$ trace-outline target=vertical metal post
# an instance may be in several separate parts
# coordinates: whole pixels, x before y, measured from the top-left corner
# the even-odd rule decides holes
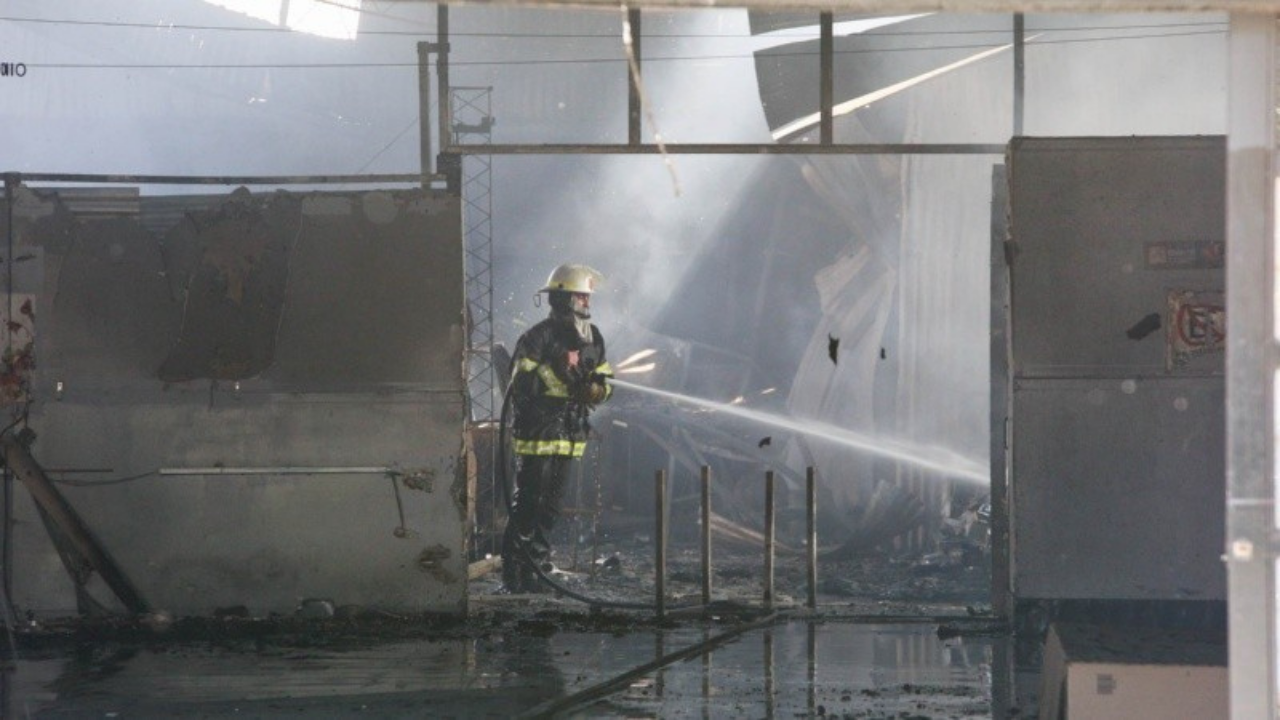
[[[666,551],[666,473],[662,469],[655,472],[655,496],[656,500],[655,515],[655,604],[657,616],[660,620],[665,618]]]
[[[469,154],[461,168],[462,222],[465,252],[464,269],[469,327],[467,351],[467,384],[471,405],[471,422],[497,422],[501,404],[502,386],[497,375],[494,356],[493,285],[493,156],[484,154]],[[492,143],[492,87],[452,87],[450,88],[451,142],[457,145],[477,144],[488,145]]]
[[[1017,673],[1017,664],[1014,648],[1015,642],[1010,635],[1000,635],[994,639],[992,647],[991,680],[990,679],[992,717],[1013,717],[1016,713],[1012,710],[1018,706],[1015,701],[1014,678]]]
[[[642,66],[641,37],[641,13],[639,8],[628,8],[627,13],[630,44],[633,54],[636,73],[632,73],[628,67],[629,88],[628,103],[628,143],[632,145],[640,145],[642,138],[642,107],[638,75]]]
[[[774,597],[774,562],[775,540],[774,495],[775,479],[773,470],[768,470],[765,477],[765,491],[764,550],[765,554],[764,563],[764,576],[763,603],[766,608],[772,608]]]
[[[829,11],[820,13],[820,144],[828,145],[833,143],[833,104],[834,100],[833,79],[833,14]]]
[[[705,606],[711,603],[712,578],[711,567],[711,515],[710,470],[709,466],[703,465],[700,472],[701,488],[701,549],[702,571],[702,601]]]
[[[1228,43],[1227,221],[1226,476],[1227,483],[1226,522],[1228,601],[1229,694],[1231,718],[1276,718],[1276,549],[1275,417],[1278,361],[1275,269],[1277,209],[1274,197],[1276,173],[1276,18],[1272,15],[1231,14]]]
[[[6,463],[3,469],[3,528],[0,528],[0,535],[3,539],[3,568],[2,587],[6,618],[12,614],[13,546],[12,542],[13,506],[13,494],[14,477],[10,468]],[[13,224],[15,192],[21,181],[18,175],[10,173],[4,176],[4,184],[6,220],[6,260],[8,304],[9,318],[13,317],[13,307],[14,230]]]
[[[808,466],[806,470],[806,500],[807,522],[808,570],[808,607],[814,610],[817,606],[817,525],[816,502],[816,476],[814,466]]]
[[[449,50],[449,12],[447,3],[439,3],[437,10],[437,77],[438,81],[437,96],[439,118],[438,123],[439,144],[441,152],[445,152],[452,146],[452,115],[450,97],[449,64],[448,60]]]
[[[713,653],[710,652],[701,653],[702,659],[702,681],[701,686],[702,694],[701,696],[704,702],[704,708],[711,708],[709,701],[711,697],[711,675],[712,665],[711,660]],[[703,643],[710,641],[710,631],[707,629],[703,629]]]
[[[1025,78],[1025,40],[1024,17],[1020,12],[1013,15],[1013,114],[1013,136],[1021,136],[1023,132]]]
[[[816,647],[816,624],[811,620],[806,624],[807,632],[807,705],[808,714],[811,718],[816,715],[817,696],[816,689],[816,672],[817,668]]]
[[[430,178],[434,171],[434,158],[431,135],[430,119],[431,115],[430,90],[431,84],[429,68],[429,60],[432,49],[432,43],[426,42],[417,42],[418,59],[419,109],[420,161],[423,188],[430,186]]]
[[[764,717],[769,718],[775,718],[775,680],[773,632],[772,627],[766,627],[763,632],[763,639],[764,689],[765,708]]]
[[[993,613],[1011,621],[1015,603],[1012,596],[1011,575],[1011,549],[1009,540],[1011,443],[1012,413],[1010,298],[1011,287],[1010,256],[1006,254],[1009,196],[1007,168],[997,164],[992,173],[990,288],[990,425],[989,440],[991,517],[990,522],[991,572],[991,597]]]
[[[473,154],[461,166],[461,197],[464,256],[464,282],[467,301],[468,332],[465,368],[471,430],[484,421],[497,424],[502,391],[495,369],[493,315],[493,240],[492,155]],[[491,109],[492,87],[450,87],[450,111],[453,116],[452,139],[457,144],[491,144],[493,120]],[[502,493],[497,485],[497,473],[488,473],[491,504],[488,527],[475,523],[476,542],[487,536],[490,551],[497,555],[496,519],[502,515],[501,502]],[[497,467],[497,443],[488,443],[489,467]]]
[[[592,515],[592,547],[590,571],[590,578],[595,580],[599,558],[599,519],[602,512],[602,491],[598,466],[593,474],[595,487],[594,508]],[[596,445],[597,460],[600,445]]]
[[[665,666],[658,668],[655,678],[654,691],[656,698],[660,700],[665,696]],[[655,661],[666,656],[665,643],[665,634],[660,631],[655,634]]]
[[[571,567],[574,572],[579,572],[579,550],[580,540],[583,536],[583,525],[585,510],[583,503],[583,486],[585,474],[585,458],[575,464],[571,472],[574,482],[573,521],[573,537],[570,558]]]

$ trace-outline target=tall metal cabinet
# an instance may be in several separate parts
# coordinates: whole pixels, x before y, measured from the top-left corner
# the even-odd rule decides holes
[[[1224,262],[1225,144],[1221,137],[1143,137],[1135,138],[1019,138],[1011,143],[1007,161],[1007,233],[993,267],[1007,268],[1008,314],[996,323],[1008,328],[1007,354],[993,365],[1006,392],[993,395],[1005,408],[993,407],[994,434],[1004,446],[1008,485],[1000,488],[1008,536],[1008,557],[998,560],[996,588],[1008,610],[1073,601],[1220,603],[1225,599],[1225,571],[1220,558],[1224,528]]]

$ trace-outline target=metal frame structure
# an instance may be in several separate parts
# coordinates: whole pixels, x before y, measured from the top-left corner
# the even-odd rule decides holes
[[[790,144],[766,143],[707,143],[671,144],[642,142],[644,128],[640,75],[643,64],[640,6],[627,7],[627,45],[630,49],[628,80],[628,141],[624,144],[493,144],[478,146],[451,142],[447,133],[441,132],[439,166],[444,166],[443,158],[452,155],[560,155],[583,154],[606,155],[637,154],[813,155],[824,154],[856,155],[864,154],[905,155],[952,154],[1004,154],[1004,144],[976,143],[910,143],[854,144],[836,143],[834,136],[834,59],[833,14],[828,10],[818,12],[821,31],[819,59],[819,142]],[[427,59],[430,52],[438,52],[437,79],[443,98],[448,86],[448,5],[440,5],[436,43],[419,43],[421,97],[426,99],[429,82]],[[1015,61],[1014,74],[1014,128],[1019,131],[1022,125],[1023,65],[1022,60],[1025,41],[1021,14],[1014,14],[1011,28]],[[453,122],[446,101],[442,101],[439,127],[450,128]],[[424,127],[424,171],[430,154],[429,133]],[[429,117],[424,99],[422,118]],[[641,3],[645,5],[658,5],[662,3]],[[756,2],[747,5],[768,5]]]
[[[501,402],[495,391],[497,387],[492,352],[495,337],[493,315],[492,155],[487,152],[469,155],[469,162],[463,162],[461,170],[461,197],[463,205],[463,232],[468,315],[467,380],[472,404],[470,416],[474,423],[497,421]],[[452,127],[453,136],[460,145],[475,145],[483,148],[490,146],[494,121],[491,102],[492,88],[488,87],[451,87]]]
[[[493,255],[491,170],[494,156],[537,155],[1004,155],[1006,145],[989,143],[836,143],[834,128],[834,16],[829,10],[817,13],[821,30],[819,87],[820,101],[817,143],[706,143],[672,144],[643,142],[642,43],[642,15],[639,7],[627,8],[625,27],[628,52],[627,94],[628,120],[626,144],[589,143],[492,144],[491,88],[452,88],[449,84],[449,32],[448,5],[438,6],[436,41],[418,43],[419,69],[420,145],[424,182],[432,166],[463,199],[468,319],[467,378],[472,423],[495,422],[500,411],[492,358],[494,335],[492,300]],[[1022,50],[1024,43],[1021,16],[1014,16],[1010,29],[1015,50],[1014,127],[1022,127]],[[430,122],[432,111],[431,55],[435,55],[435,93],[439,154],[433,156]]]
[[[1277,549],[1274,413],[1280,355],[1274,306],[1278,290],[1275,275],[1275,200],[1276,18],[1280,4],[1273,1],[1198,3],[1170,0],[1160,3],[1109,3],[1064,0],[1036,5],[1040,11],[1224,11],[1232,13],[1230,36],[1230,103],[1228,117],[1228,291],[1229,345],[1227,355],[1227,541],[1232,717],[1277,717],[1276,559]],[[1003,154],[1004,145],[964,144],[865,145],[835,143],[831,127],[832,97],[831,92],[830,9],[819,9],[822,29],[819,143],[798,145],[754,144],[655,145],[641,143],[641,112],[638,79],[640,64],[640,9],[627,8],[634,58],[628,84],[629,108],[628,143],[619,145],[492,145],[474,148],[441,141],[442,155],[623,154]],[[987,12],[1020,12],[1024,2],[891,3],[886,0],[858,4],[848,10],[898,12],[922,11]],[[1022,16],[1014,14],[1014,135],[1023,132],[1024,45]],[[746,4],[755,8],[793,9],[806,3],[754,0]],[[706,6],[686,0],[645,1],[643,7]],[[437,47],[447,48],[447,23],[441,23]],[[447,83],[447,63],[441,62],[441,83]]]
[[[706,9],[710,7],[736,8],[743,7],[768,11],[837,11],[853,13],[896,15],[916,13],[999,13],[1022,12],[1053,13],[1063,12],[1092,13],[1226,12],[1260,14],[1280,13],[1280,0],[1038,0],[1031,2],[1024,0],[841,0],[820,2],[816,0],[745,0],[729,3],[709,3],[705,0],[640,0],[622,5],[630,8],[671,9],[679,8]],[[525,0],[525,4],[546,8],[618,10],[620,4],[606,0]]]
[[[448,147],[445,154],[472,155],[478,154],[499,155],[626,155],[649,154],[690,155],[897,155],[1003,155],[1005,144],[971,143],[856,144],[714,144],[637,144],[497,144],[484,147],[456,145]]]
[[[424,184],[428,177],[444,177],[449,186],[462,196],[465,210],[464,237],[466,242],[468,327],[467,374],[473,422],[494,421],[498,412],[491,352],[494,340],[492,309],[492,159],[500,155],[588,155],[667,154],[766,155],[963,154],[1002,155],[1005,145],[985,143],[838,144],[834,140],[834,60],[833,13],[820,11],[819,144],[731,143],[669,144],[643,142],[643,114],[640,70],[643,62],[640,7],[627,8],[626,23],[630,62],[628,76],[628,142],[624,144],[492,144],[491,88],[452,88],[449,83],[449,21],[448,4],[437,7],[437,41],[418,43],[419,73],[420,147]],[[1012,24],[1015,52],[1015,128],[1021,128],[1023,27],[1020,14]],[[441,153],[433,157],[430,60],[435,54],[437,135]],[[464,155],[477,160],[472,167],[462,161]]]

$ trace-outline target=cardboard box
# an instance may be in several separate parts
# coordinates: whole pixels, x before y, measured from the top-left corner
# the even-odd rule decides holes
[[[1039,713],[1040,720],[1140,720],[1148,718],[1163,720],[1210,720],[1229,717],[1226,633],[1148,628],[1126,628],[1060,623],[1051,626],[1044,648]]]

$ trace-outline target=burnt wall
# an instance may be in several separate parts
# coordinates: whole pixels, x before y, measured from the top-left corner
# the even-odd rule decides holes
[[[15,197],[6,347],[30,345],[27,360],[3,367],[8,416],[37,435],[31,452],[152,606],[183,614],[242,604],[254,612],[291,612],[306,597],[396,610],[465,611],[465,504],[462,251],[459,200],[427,190],[252,194],[243,188],[219,197],[140,199],[130,208],[93,213],[51,191],[20,188]],[[27,491],[16,484],[10,513],[13,601],[18,608],[50,613],[75,611],[77,595]],[[111,606],[110,593],[89,584],[92,600]],[[156,228],[158,208],[171,220]]]

